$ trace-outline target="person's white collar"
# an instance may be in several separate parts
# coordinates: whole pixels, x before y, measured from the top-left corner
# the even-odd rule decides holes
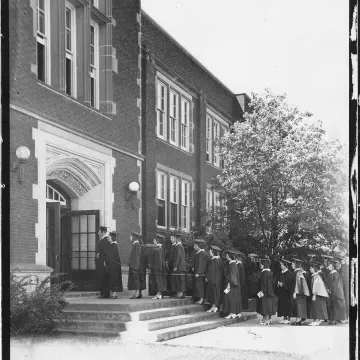
[[[195,253],[197,254],[203,251],[204,251],[204,249],[200,249]]]
[[[302,269],[298,268],[297,268],[293,271],[295,272]]]
[[[117,244],[117,241],[111,241],[110,244],[114,244],[113,243]]]
[[[109,236],[109,234],[105,234],[101,239],[102,239]]]
[[[336,273],[334,272],[338,272],[334,269],[329,273],[331,274]]]
[[[270,269],[266,268],[264,268],[264,270],[263,268],[261,272],[266,271],[270,271]]]
[[[132,243],[134,244],[139,243],[139,242],[140,241],[136,240]]]
[[[286,269],[282,270],[282,273],[284,273],[288,271],[287,267]]]
[[[237,264],[242,263],[239,259],[238,261],[236,261]]]
[[[231,260],[229,263],[229,264],[233,263],[237,263],[236,262],[235,260]]]
[[[212,259],[219,259],[220,257],[218,254],[217,256],[213,256]]]

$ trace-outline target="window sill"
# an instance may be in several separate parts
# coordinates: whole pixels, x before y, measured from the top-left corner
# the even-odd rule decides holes
[[[38,79],[38,84],[43,87],[75,103],[84,107],[90,111],[95,113],[107,119],[112,121],[113,119],[107,115],[106,115],[99,110],[90,106],[85,104],[79,100],[54,88],[47,84],[39,80]]]
[[[160,139],[157,135],[157,140],[159,140],[159,141],[168,145],[179,151],[180,151],[185,154],[189,156],[190,156],[194,155],[188,151],[184,150],[181,148],[175,145],[174,145],[167,141],[161,138]]]
[[[207,161],[206,160],[206,164],[220,171],[223,169],[219,166],[213,164]]]

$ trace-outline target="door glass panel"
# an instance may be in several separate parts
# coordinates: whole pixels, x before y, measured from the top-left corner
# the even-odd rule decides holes
[[[77,234],[73,234],[72,237],[72,250],[74,251],[78,251],[79,249],[79,235]]]
[[[94,259],[96,258],[90,258],[89,256],[88,261],[88,269],[94,270],[96,268],[95,265],[95,261]]]
[[[88,261],[87,257],[81,257],[80,260],[80,270],[86,270],[87,268],[87,261]],[[84,255],[86,256],[86,252]]]
[[[89,233],[94,232],[95,234],[96,230],[95,228],[96,226],[96,219],[95,215],[89,215],[88,218],[88,231]]]
[[[79,258],[76,258],[72,257],[72,262],[71,260],[72,265],[72,269],[74,270],[78,270],[79,268]]]
[[[72,253],[72,257],[78,258],[80,254],[80,252],[78,251],[73,251]]]
[[[73,216],[72,219],[72,233],[79,233],[79,216]]]
[[[95,234],[88,234],[88,251],[95,251],[96,239]]]
[[[86,233],[87,231],[87,215],[81,215],[80,218],[80,232],[82,233]]]
[[[80,251],[87,251],[87,234],[80,234]],[[86,257],[86,252],[85,255]]]

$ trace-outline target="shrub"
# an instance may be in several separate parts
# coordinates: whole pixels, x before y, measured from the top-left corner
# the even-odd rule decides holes
[[[58,278],[61,274],[53,275],[49,276],[42,281],[37,278],[34,283],[31,276],[20,277],[11,273],[10,278],[10,331],[11,335],[39,334],[49,333],[55,330],[58,322],[64,320],[65,316],[61,310],[68,304],[64,298],[64,291],[73,289],[74,284],[68,281],[58,284],[50,284],[54,278]],[[31,285],[35,285],[34,291],[27,291],[27,287]]]

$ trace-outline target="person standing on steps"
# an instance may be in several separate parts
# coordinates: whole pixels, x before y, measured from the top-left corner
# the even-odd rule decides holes
[[[173,260],[173,273],[175,278],[176,290],[177,294],[176,294],[175,298],[180,299],[185,298],[184,294],[186,287],[186,266],[185,251],[183,245],[182,245],[180,236],[176,235],[176,243]]]
[[[206,253],[204,248],[206,243],[203,239],[195,239],[194,248],[194,252],[195,252],[194,256],[193,269],[192,269],[194,274],[193,281],[193,297],[198,299],[197,304],[201,305],[204,303],[205,293],[205,278],[207,269],[208,261],[208,257]]]
[[[141,251],[140,238],[140,234],[133,232],[130,236],[130,241],[132,244],[131,255],[130,253],[129,264],[128,287],[127,285],[128,290],[135,290],[135,292],[131,299],[137,299],[142,298],[141,290],[140,277],[140,261]]]
[[[258,284],[258,292],[257,290],[258,301],[257,312],[263,316],[263,319],[260,323],[260,325],[270,325],[271,321],[271,316],[274,315],[274,311],[275,305],[274,306],[275,298],[275,294],[274,279],[272,274],[270,270],[270,263],[268,259],[260,259],[260,271],[261,269],[260,278]]]
[[[306,280],[303,274],[301,267],[302,260],[295,258],[297,259],[293,259],[292,265],[294,269],[294,279],[292,289],[292,293],[293,299],[295,303],[295,312],[297,320],[291,325],[303,325],[306,320],[307,316],[307,298],[310,294]]]
[[[222,262],[220,258],[220,253],[221,249],[216,246],[210,245],[210,254],[211,258],[207,268],[206,278],[207,286],[207,298],[209,302],[212,306],[207,312],[218,312],[221,301],[221,293],[223,290],[222,284],[223,280],[223,271]]]
[[[241,316],[243,299],[242,301],[243,294],[243,291],[245,281],[245,277],[244,268],[241,259],[241,253],[236,251],[235,255],[236,263],[238,270],[238,285],[239,283],[238,292],[238,298],[239,296],[238,305],[238,311],[236,315],[239,319]]]
[[[236,259],[235,261],[236,255],[232,252],[227,250],[226,254],[226,258],[229,263],[229,266],[226,277],[227,282],[227,286],[224,291],[223,306],[223,310],[224,314],[227,314],[224,319],[235,319],[240,311],[240,307],[239,302],[240,301],[239,294],[239,282],[238,269],[236,263]]]
[[[324,282],[327,289],[329,288],[329,280],[330,270],[329,272],[328,266],[329,262],[333,259],[333,257],[328,255],[323,255],[323,266],[321,269],[324,274]],[[330,302],[330,298],[331,297],[327,298],[327,312],[329,317],[330,317],[331,311]],[[327,322],[329,320],[327,319],[323,322]]]
[[[114,299],[118,299],[118,292],[122,292],[123,290],[122,277],[121,264],[118,247],[116,239],[116,232],[111,232],[108,237],[109,241],[109,246],[107,249],[105,257],[105,263],[108,270],[110,295],[110,298]]]
[[[108,249],[109,245],[109,238],[108,240],[109,232],[109,228],[104,226],[99,226],[98,233],[100,240],[97,245],[96,250],[95,264],[100,286],[100,295],[101,296],[97,297],[101,299],[110,297],[109,282],[109,278],[108,271],[106,267],[105,262],[106,253]]]
[[[166,255],[167,280],[167,286],[169,290],[173,293],[170,297],[171,298],[175,298],[177,294],[176,291],[177,291],[176,282],[176,276],[174,273],[174,269],[173,265],[174,261],[174,257],[176,249],[176,243],[177,245],[176,237],[174,233],[171,233],[170,238],[171,245]]]
[[[342,324],[348,321],[349,315],[349,267],[346,263],[344,259],[337,258],[336,260],[335,267],[336,265],[336,270],[339,274],[341,277],[343,285],[343,288],[345,300],[346,320],[341,320]]]
[[[161,235],[156,233],[156,237],[153,241],[153,244],[156,246],[153,251],[150,262],[151,276],[152,283],[157,294],[151,299],[162,299],[162,292],[166,291],[166,267],[164,254],[163,250],[162,243],[166,239]]]
[[[290,324],[291,309],[292,303],[291,297],[292,295],[291,293],[292,275],[288,269],[288,266],[291,265],[291,261],[284,259],[280,260],[281,273],[279,275],[278,280],[276,284],[276,292],[278,297],[277,316],[279,317],[283,317],[285,318],[278,323],[282,324]]]

